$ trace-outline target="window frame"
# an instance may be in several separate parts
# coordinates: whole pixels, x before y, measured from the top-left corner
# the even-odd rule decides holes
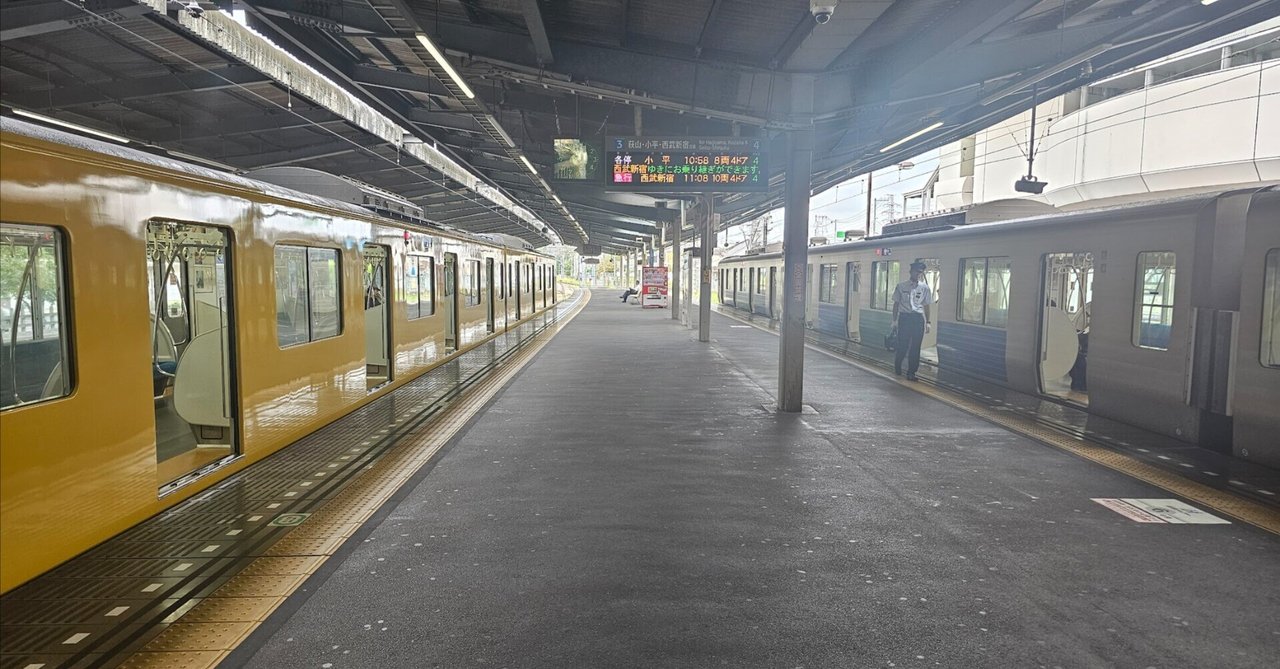
[[[1139,251],[1135,258],[1135,278],[1134,282],[1132,330],[1130,341],[1135,348],[1154,351],[1168,351],[1174,323],[1177,283],[1176,279],[1177,263],[1177,253],[1171,250]],[[1150,293],[1146,289],[1146,270],[1160,266],[1144,266],[1144,256],[1169,255],[1172,261],[1167,267],[1173,271],[1165,273],[1161,281],[1168,279],[1172,287],[1167,290],[1168,304],[1147,303],[1144,297]],[[1151,324],[1152,320],[1144,320],[1144,312],[1149,314],[1148,309],[1158,309],[1168,313],[1167,325],[1170,330],[1170,337],[1163,347],[1142,344],[1142,325]]]
[[[819,286],[818,302],[826,304],[836,304],[836,287],[838,283],[838,264],[834,263],[823,263],[819,265]]]
[[[406,256],[404,283],[406,292],[406,320],[414,321],[432,316],[436,314],[435,256],[423,254],[410,254]],[[429,309],[423,314],[423,298],[422,282],[425,276],[428,283],[426,294],[428,298],[427,304]],[[411,305],[407,299],[407,295],[411,288],[414,292],[416,300]],[[415,269],[415,275],[411,283],[408,273],[410,262]],[[426,271],[423,270],[423,261],[426,261]]]
[[[956,288],[958,296],[955,313],[956,321],[974,325],[1003,329],[1007,329],[1009,307],[1011,296],[1012,256],[981,256],[960,258],[959,277]],[[1002,322],[993,322],[991,317],[992,311],[990,307],[992,260],[1002,261],[1009,274],[1009,289],[1004,292],[1004,306],[1002,310],[1004,317]],[[969,266],[970,261],[982,261],[982,269],[980,273],[981,285],[976,293],[982,295],[978,313],[979,317],[975,320],[966,316],[965,309],[971,303],[966,298],[967,277],[970,277]]]
[[[26,263],[32,262],[32,252],[36,253],[33,281],[37,282],[30,288],[31,322],[31,336],[27,339],[9,339],[12,329],[6,328],[0,335],[5,343],[16,346],[21,342],[36,342],[50,340],[46,321],[48,316],[42,306],[49,301],[41,299],[45,293],[39,286],[40,262],[38,256],[42,250],[49,249],[54,263],[53,273],[56,297],[52,302],[56,310],[56,325],[60,354],[60,358],[50,370],[50,377],[55,366],[62,365],[62,387],[59,393],[46,397],[41,397],[0,407],[0,413],[71,396],[76,392],[76,364],[74,358],[74,324],[72,315],[71,278],[69,235],[65,229],[52,225],[20,223],[3,221],[0,226],[29,231],[35,235],[51,234],[52,246],[28,246]],[[22,316],[17,309],[23,295],[18,291],[10,318]],[[22,281],[20,276],[17,290],[21,291]],[[36,304],[42,305],[36,314]],[[16,375],[16,368],[11,373]]]
[[[870,308],[879,311],[892,311],[893,303],[893,293],[901,279],[900,260],[880,260],[872,262],[872,286]],[[883,273],[890,280],[882,287],[880,279]],[[877,304],[883,301],[883,306]]]
[[[344,289],[343,272],[344,266],[341,249],[333,247],[298,244],[285,242],[276,244],[273,249],[273,275],[274,263],[282,249],[302,250],[306,263],[305,277],[307,339],[285,344],[280,343],[279,323],[277,321],[277,343],[282,350],[320,341],[342,337],[345,329]],[[334,299],[336,314],[336,328],[333,333],[318,337],[315,334],[316,317],[315,304],[315,283],[312,270],[313,257],[312,252],[332,253],[334,265],[333,275]],[[276,285],[277,313],[279,313],[278,301],[280,294],[278,285]],[[278,276],[272,276],[278,282]]]

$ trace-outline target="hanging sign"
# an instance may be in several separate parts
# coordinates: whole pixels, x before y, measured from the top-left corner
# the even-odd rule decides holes
[[[769,186],[765,142],[759,138],[722,137],[679,138],[614,137],[608,139],[606,155],[607,191],[698,192],[704,193],[765,191]]]
[[[660,266],[644,266],[642,270],[642,283],[641,288],[643,308],[664,308],[668,306],[668,268]]]

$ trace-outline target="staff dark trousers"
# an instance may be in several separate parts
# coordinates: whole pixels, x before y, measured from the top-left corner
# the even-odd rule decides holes
[[[895,372],[901,374],[904,356],[908,359],[907,376],[915,376],[919,367],[920,350],[924,334],[925,322],[923,315],[914,313],[899,313],[897,342],[895,348]]]

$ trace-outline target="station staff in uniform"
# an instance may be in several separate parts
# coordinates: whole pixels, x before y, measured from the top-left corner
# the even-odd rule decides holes
[[[921,344],[925,333],[931,329],[931,312],[930,307],[934,302],[934,297],[930,288],[922,278],[927,265],[917,260],[910,265],[910,278],[896,285],[893,300],[893,326],[897,334],[895,350],[895,374],[902,375],[902,364],[905,356],[908,360],[906,379],[913,381],[917,380]]]

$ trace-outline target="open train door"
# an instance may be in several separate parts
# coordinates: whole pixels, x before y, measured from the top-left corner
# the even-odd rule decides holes
[[[1087,355],[1091,313],[1093,270],[1093,257],[1091,253],[1050,253],[1044,255],[1044,267],[1038,367],[1041,393],[1087,405]]]
[[[860,263],[856,261],[846,262],[845,292],[846,324],[848,340],[856,342],[861,342],[860,331],[860,292],[861,286]]]
[[[389,250],[383,246],[366,243],[362,249],[364,268],[364,311],[367,390],[371,390],[390,381],[392,377],[390,351],[390,318],[391,310],[386,298],[389,294],[389,271],[388,264]]]
[[[457,280],[458,262],[456,253],[444,253],[444,277],[443,306],[445,313],[445,342],[446,350],[456,350],[458,346],[458,315],[457,292]]]
[[[153,354],[152,365],[158,486],[162,493],[172,490],[239,452],[234,374],[235,366],[230,264],[230,232],[217,227],[171,221],[152,220],[147,227],[147,259],[150,313],[149,342]]]

